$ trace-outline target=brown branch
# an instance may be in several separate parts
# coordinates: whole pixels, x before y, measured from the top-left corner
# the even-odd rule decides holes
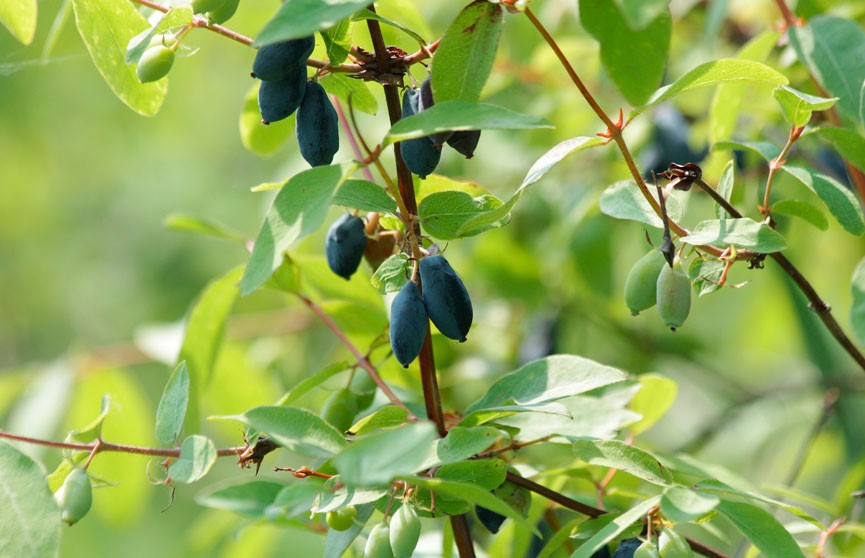
[[[180,449],[149,448],[122,444],[115,444],[99,440],[89,443],[78,443],[62,442],[28,437],[0,431],[0,438],[3,438],[30,444],[91,453],[98,449],[98,452],[114,452],[164,457],[180,457]],[[245,446],[217,449],[217,457],[238,456],[243,452]]]
[[[511,472],[508,472],[506,477],[508,481],[524,487],[537,494],[568,509],[593,518],[599,517],[609,512],[588,505],[572,499],[560,493],[547,488],[526,478]],[[689,538],[685,538],[694,552],[710,558],[729,558],[726,554]]]

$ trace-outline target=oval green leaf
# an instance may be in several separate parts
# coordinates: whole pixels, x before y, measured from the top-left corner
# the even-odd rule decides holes
[[[851,234],[858,236],[865,234],[865,217],[859,201],[853,193],[841,183],[831,177],[817,173],[809,169],[785,165],[780,167],[815,193],[823,202],[832,214],[845,230]]]
[[[760,253],[769,253],[776,252],[786,249],[787,245],[786,241],[782,235],[764,223],[760,223],[748,218],[711,220],[700,222],[687,237],[682,237],[682,242],[693,245],[710,245],[720,247],[732,246]]]

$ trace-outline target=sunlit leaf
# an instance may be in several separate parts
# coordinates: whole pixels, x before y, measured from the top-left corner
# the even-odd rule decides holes
[[[265,25],[256,38],[255,44],[259,46],[270,43],[309,36],[316,32],[331,28],[346,18],[369,5],[369,0],[329,0],[325,2],[318,0],[293,0],[283,4],[274,16]]]
[[[764,223],[760,223],[748,218],[709,220],[701,222],[693,228],[688,236],[681,238],[682,242],[694,245],[710,245],[720,247],[733,246],[754,251],[760,253],[769,253],[776,252],[786,249],[787,244],[784,238],[776,231]]]
[[[181,361],[171,374],[165,387],[157,409],[155,431],[157,440],[166,445],[173,445],[179,437],[185,418],[189,397],[189,375],[185,361]]]
[[[193,435],[186,438],[183,442],[179,459],[174,460],[168,470],[168,475],[172,481],[186,484],[195,482],[205,476],[217,459],[217,452],[213,443],[209,438],[198,435]]]
[[[859,201],[851,191],[835,179],[829,176],[817,173],[810,169],[785,165],[780,168],[798,180],[816,194],[846,231],[854,235],[860,236],[865,233],[865,217]]]
[[[34,38],[37,24],[37,13],[38,5],[37,0],[0,0],[0,24],[6,27],[16,40],[25,45],[29,45]]]

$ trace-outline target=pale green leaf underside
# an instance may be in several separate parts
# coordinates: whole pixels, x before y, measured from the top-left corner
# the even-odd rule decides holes
[[[25,45],[29,45],[32,41],[35,34],[37,23],[37,0],[0,0],[0,23],[2,23],[17,41]]]
[[[738,248],[751,250],[760,253],[770,253],[784,250],[787,246],[785,239],[776,231],[764,223],[760,223],[748,218],[711,220],[700,222],[688,236],[681,238],[682,242],[693,245],[710,245],[719,247],[734,246]]]

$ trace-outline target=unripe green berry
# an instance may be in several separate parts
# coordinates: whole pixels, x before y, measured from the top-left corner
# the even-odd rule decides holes
[[[371,531],[367,540],[364,551],[364,558],[394,558],[393,552],[390,545],[390,530],[387,524],[383,523],[378,523]]]
[[[690,279],[681,269],[680,263],[676,260],[673,267],[663,265],[657,279],[657,303],[659,313],[664,324],[674,331],[683,324],[689,314],[691,302],[691,288]]]
[[[348,389],[344,388],[330,395],[323,406],[321,415],[323,419],[341,431],[347,430],[352,424],[358,409],[355,394]]]
[[[89,511],[92,504],[92,487],[89,477],[84,469],[77,467],[66,477],[62,486],[54,494],[55,499],[61,510],[61,519],[68,524],[72,525],[84,517]]]
[[[356,508],[352,506],[349,506],[341,509],[328,512],[326,516],[326,524],[332,529],[336,531],[345,531],[352,527],[357,514]]]
[[[240,0],[225,0],[220,7],[216,9],[212,9],[207,12],[207,15],[211,22],[215,24],[220,24],[229,20],[235,13],[238,7]]]
[[[143,83],[153,82],[158,80],[168,74],[174,62],[175,56],[174,51],[167,47],[160,45],[150,47],[144,52],[139,60],[136,71],[140,81]]]
[[[419,540],[421,529],[421,523],[415,510],[409,505],[403,504],[394,515],[390,524],[390,545],[395,558],[410,558]]]
[[[626,279],[624,290],[624,296],[626,304],[634,316],[656,304],[657,296],[657,280],[661,269],[665,264],[664,256],[660,251],[653,249],[638,260],[631,269]]]

